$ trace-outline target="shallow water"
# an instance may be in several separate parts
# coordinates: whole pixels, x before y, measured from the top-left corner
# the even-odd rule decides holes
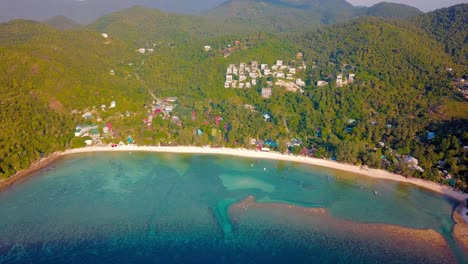
[[[466,261],[457,248],[450,233],[453,225],[451,214],[456,202],[439,195],[407,184],[363,177],[333,170],[282,161],[260,160],[209,155],[135,153],[96,153],[69,155],[0,194],[0,263],[226,263],[309,263],[313,261],[323,263],[441,263],[440,254],[436,256],[430,251],[408,250],[408,246],[419,247],[417,243],[410,245],[396,245],[385,239],[385,233],[371,238],[363,232],[351,233],[336,223],[386,224],[421,229],[434,229],[445,237],[450,247],[446,259],[447,263],[453,262],[453,255],[461,262]],[[259,204],[289,204],[304,207],[325,208],[330,218],[323,220],[306,221],[294,213],[274,211],[266,208],[241,215],[229,215],[229,207],[253,195]],[[331,219],[337,219],[334,225],[326,223]]]

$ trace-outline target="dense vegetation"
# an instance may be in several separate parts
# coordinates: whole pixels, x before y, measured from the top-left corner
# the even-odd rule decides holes
[[[412,21],[422,28],[433,37],[445,45],[445,51],[456,59],[460,63],[467,66],[468,60],[468,4],[461,4],[448,8],[441,9],[430,13],[416,17]]]
[[[74,126],[79,123],[112,123],[115,131],[112,137],[104,138],[104,142],[124,141],[129,134],[139,144],[217,145],[252,148],[251,139],[277,141],[277,151],[297,154],[304,152],[319,158],[332,158],[344,162],[379,168],[442,182],[453,177],[450,182],[461,188],[467,187],[467,151],[462,148],[468,144],[467,103],[458,94],[452,80],[466,73],[466,46],[457,35],[452,36],[441,33],[439,27],[451,28],[466,36],[466,4],[420,16],[411,21],[363,18],[302,33],[277,34],[257,33],[250,29],[240,33],[244,23],[224,22],[212,26],[211,19],[169,14],[137,7],[104,17],[85,29],[72,31],[59,31],[41,24],[27,21],[16,21],[0,25],[1,43],[2,74],[0,78],[0,87],[8,96],[1,101],[2,120],[0,156],[2,176],[7,176],[24,167],[41,155],[68,147],[81,145],[80,138],[71,139]],[[261,79],[252,89],[224,89],[226,66],[251,61],[272,64],[279,59],[296,66],[306,62],[307,68],[297,75],[307,82],[303,94],[290,92],[275,86],[272,98],[262,99],[259,92],[268,79]],[[148,115],[150,101],[169,96],[178,96],[177,106],[171,116],[178,116],[180,124],[156,115],[151,127],[142,122]],[[334,85],[337,74],[356,73],[355,83],[340,87]],[[420,169],[411,168],[405,160],[409,155],[419,159]],[[294,138],[302,139],[302,145],[288,148],[286,144]],[[100,105],[108,105],[112,99],[117,101],[117,108],[101,109]],[[431,26],[413,21],[444,21]],[[90,121],[80,117],[87,111],[94,113]],[[328,85],[321,87],[315,85],[318,80],[328,81]],[[152,49],[144,54],[134,51],[138,48]],[[223,53],[229,46],[231,55],[224,57]],[[266,112],[272,117],[266,122],[263,117]],[[428,139],[428,132],[434,132],[435,138]],[[32,136],[33,131],[48,139]],[[303,59],[295,57],[298,52],[303,52]],[[254,106],[255,110],[245,108],[245,104]],[[107,39],[100,34],[104,32],[108,34]],[[203,49],[209,44],[212,50]],[[218,116],[223,118],[217,125]]]

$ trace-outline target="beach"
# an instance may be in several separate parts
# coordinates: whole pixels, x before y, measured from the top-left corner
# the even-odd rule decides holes
[[[288,155],[275,152],[266,152],[237,148],[217,148],[205,147],[183,146],[147,146],[124,145],[116,147],[104,146],[94,146],[68,150],[55,153],[35,163],[29,168],[21,171],[9,178],[0,182],[0,190],[11,185],[24,177],[41,168],[53,162],[61,156],[80,153],[97,152],[131,152],[135,151],[150,152],[176,153],[197,154],[228,155],[232,156],[259,159],[266,159],[295,162],[334,169],[374,178],[390,180],[412,184],[450,197],[458,201],[463,201],[468,199],[468,194],[460,192],[449,187],[425,180],[413,178],[407,178],[403,176],[386,171],[377,169],[363,168],[359,166],[341,163],[334,161],[301,156]]]
[[[95,152],[120,151],[129,151],[159,152],[174,153],[199,154],[228,155],[240,157],[260,159],[268,159],[295,162],[330,168],[374,178],[385,179],[412,184],[447,196],[459,201],[463,201],[468,199],[468,194],[460,192],[449,187],[425,180],[413,178],[409,178],[383,170],[366,168],[365,169],[355,165],[345,164],[334,161],[301,156],[285,155],[275,152],[265,152],[245,149],[221,148],[182,146],[173,147],[171,146],[134,146],[124,145],[115,147],[106,146],[100,147],[88,147],[64,151],[59,155],[65,155],[78,153]]]

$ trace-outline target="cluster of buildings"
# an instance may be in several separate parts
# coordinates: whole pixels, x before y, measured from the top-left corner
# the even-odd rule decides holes
[[[151,126],[154,118],[158,116],[162,116],[164,120],[170,119],[174,123],[175,123],[180,126],[181,125],[179,117],[172,115],[172,113],[175,107],[176,107],[177,97],[166,97],[168,98],[161,99],[157,99],[157,101],[153,101],[148,112],[147,119],[146,117],[143,121],[146,125]]]
[[[283,60],[277,60],[275,64],[271,65],[265,64],[261,64],[257,61],[253,61],[248,64],[244,63],[240,63],[239,65],[231,64],[227,67],[224,88],[237,88],[241,89],[254,87],[258,84],[260,78],[276,79],[276,82],[270,81],[265,82],[267,87],[262,89],[262,97],[267,98],[271,96],[273,85],[284,87],[290,92],[304,91],[300,88],[305,86],[305,82],[299,78],[296,77],[297,73],[306,69],[306,65],[303,63],[298,67],[286,65]]]
[[[463,78],[457,78],[455,79],[454,80],[454,85],[458,88],[462,95],[464,99],[468,99],[468,82]]]
[[[152,54],[154,51],[154,49],[152,48],[140,48],[135,51],[138,52],[142,54],[149,53],[147,54]]]
[[[347,76],[342,74],[339,74],[336,79],[336,87],[341,87],[349,84],[354,82],[355,74],[348,74]]]
[[[351,74],[344,75],[346,74],[339,74],[336,78],[336,87],[342,87],[346,85],[350,84],[354,82],[355,74],[349,73]],[[329,83],[327,81],[319,80],[318,82],[317,80],[316,86],[320,87],[327,86]]]

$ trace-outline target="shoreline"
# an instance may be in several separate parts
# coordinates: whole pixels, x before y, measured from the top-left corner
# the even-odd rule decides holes
[[[13,176],[5,180],[0,181],[0,191],[12,185],[18,181],[52,163],[62,156],[71,154],[101,152],[149,152],[172,153],[225,155],[248,158],[265,159],[295,162],[334,169],[379,179],[384,179],[408,183],[415,185],[452,198],[458,201],[463,201],[468,199],[468,193],[464,193],[456,191],[449,187],[425,180],[413,178],[407,178],[403,176],[386,171],[377,169],[363,169],[359,166],[341,163],[334,161],[301,156],[285,155],[275,152],[266,152],[244,149],[183,146],[172,147],[160,146],[131,146],[125,145],[116,147],[104,146],[97,146],[66,150],[62,152],[57,152],[32,164],[30,168],[20,171]]]
[[[30,167],[17,172],[12,176],[8,178],[1,180],[0,181],[0,191],[2,191],[17,183],[26,178],[35,172],[40,170],[55,162],[56,161],[60,158],[61,158],[64,153],[65,152],[54,152],[48,156],[40,159],[32,163]]]

